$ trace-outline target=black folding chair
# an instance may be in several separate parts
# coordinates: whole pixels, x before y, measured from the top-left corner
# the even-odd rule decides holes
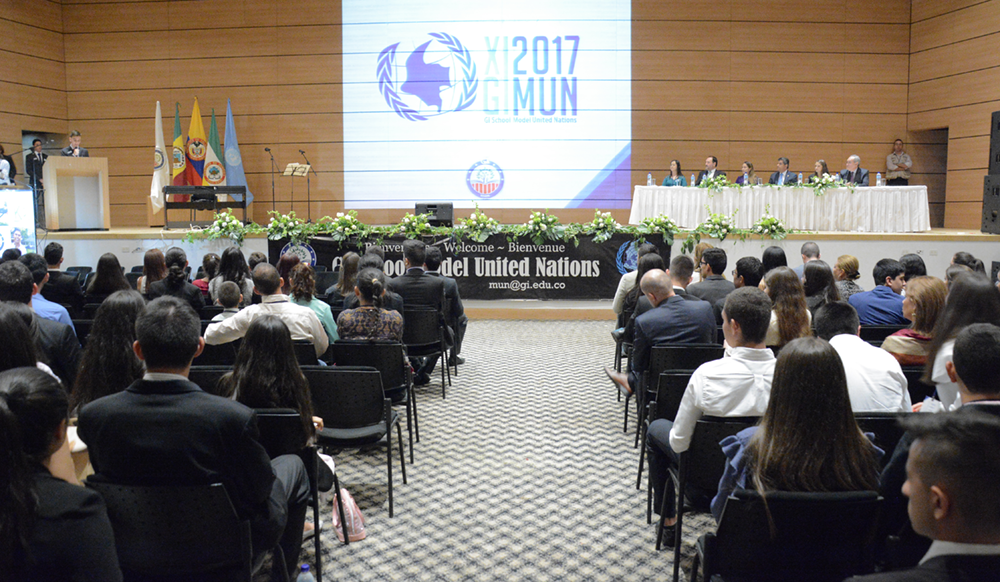
[[[231,342],[216,345],[206,344],[201,354],[193,360],[193,366],[233,366],[241,340],[238,339]]]
[[[890,335],[899,331],[907,328],[907,326],[893,325],[861,325],[859,334],[862,340],[869,342],[882,342]]]
[[[293,349],[299,365],[319,365],[319,361],[317,357],[314,344],[310,341],[306,340],[295,340],[293,343]]]
[[[923,402],[925,398],[934,396],[936,392],[936,387],[933,383],[929,384],[921,380],[924,373],[924,366],[904,366],[902,371],[907,380],[907,387],[911,400],[913,404]]]
[[[442,397],[446,398],[446,388],[445,379],[447,374],[447,385],[451,385],[451,379],[450,368],[447,362],[447,350],[444,337],[444,326],[439,312],[435,309],[419,308],[404,308],[403,318],[404,322],[403,343],[407,348],[408,357],[438,357],[445,360],[441,362]]]
[[[125,276],[130,285],[132,289],[137,289],[138,280],[142,277],[141,269],[140,272],[130,272],[125,274]]]
[[[854,417],[862,432],[875,434],[874,444],[883,450],[884,454],[880,463],[883,468],[887,465],[897,445],[905,431],[899,423],[900,419],[916,413],[876,412],[857,412]]]
[[[228,396],[222,394],[218,387],[218,381],[226,374],[232,371],[232,366],[206,366],[198,365],[190,367],[188,379],[192,382],[199,386],[202,390],[208,393],[219,396]]]
[[[83,306],[84,319],[94,319],[97,311],[100,307],[102,303],[88,303]]]
[[[875,534],[883,500],[873,491],[830,493],[767,492],[765,501],[757,491],[737,490],[727,500],[717,531],[702,535],[697,543],[697,552],[689,579],[696,580],[700,562],[704,565],[704,580],[802,581],[835,582],[852,576],[874,572],[875,562]]]
[[[302,368],[309,383],[315,414],[323,419],[325,427],[315,435],[318,445],[340,448],[360,448],[376,445],[385,437],[387,446],[387,470],[389,517],[393,516],[392,445],[392,428],[396,427],[403,480],[406,485],[405,455],[399,416],[392,409],[390,399],[384,396],[379,372],[373,367],[328,367],[319,366]]]
[[[80,342],[82,347],[86,347],[86,341],[89,335],[93,325],[93,319],[73,319],[73,324],[77,337]]]
[[[216,316],[222,313],[225,309],[220,305],[206,305],[201,308],[199,312],[199,316],[201,320],[206,320],[210,321]]]
[[[669,370],[659,375],[655,399],[648,404],[644,423],[636,488],[638,491],[641,487],[641,480],[644,467],[647,434],[649,425],[659,419],[674,420],[682,398],[690,379],[692,372],[685,370]],[[647,495],[647,523],[651,523],[652,493],[651,483]]]

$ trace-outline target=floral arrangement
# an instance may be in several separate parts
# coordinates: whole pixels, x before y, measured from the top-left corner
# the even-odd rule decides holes
[[[814,181],[806,180],[802,187],[812,188],[816,196],[823,196],[827,190],[831,188],[836,188],[843,185],[838,176],[827,174],[829,173],[824,173],[822,177]]]
[[[394,228],[394,233],[403,235],[406,238],[417,238],[423,235],[431,234],[432,228],[429,223],[430,214],[425,213],[416,215],[407,212],[404,216],[399,224]]]
[[[705,179],[697,186],[701,188],[706,188],[713,192],[720,192],[723,188],[732,187],[736,187],[736,184],[730,183],[725,175],[716,175],[710,179]]]
[[[741,231],[739,231],[733,227],[733,221],[738,210],[734,211],[732,216],[724,215],[720,213],[711,213],[711,209],[706,206],[709,211],[709,215],[706,220],[697,226],[691,234],[685,240],[681,248],[682,253],[687,253],[693,251],[694,247],[700,242],[702,235],[706,235],[711,238],[717,239],[722,242],[733,233],[739,235]]]
[[[781,240],[787,237],[790,232],[781,220],[771,215],[769,206],[765,206],[765,214],[752,225],[747,234],[760,236],[762,238],[769,238],[775,240]]]
[[[188,242],[192,242],[197,239],[216,240],[222,238],[230,238],[237,246],[241,246],[247,234],[252,234],[260,232],[260,227],[253,223],[246,225],[230,212],[221,212],[216,214],[215,219],[211,225],[203,229],[194,229],[187,233],[184,239]]]
[[[595,215],[593,220],[582,228],[583,233],[592,235],[595,243],[601,243],[610,239],[622,226],[615,220],[610,212],[601,213],[600,210],[595,210]]]
[[[325,232],[335,241],[339,242],[347,239],[353,236],[363,236],[369,231],[369,227],[360,221],[355,210],[351,210],[346,214],[342,212],[337,213],[335,218],[331,218],[327,216],[323,217],[319,222],[317,226],[317,232]]]
[[[455,228],[455,235],[464,236],[477,242],[483,242],[490,236],[501,232],[501,226],[498,220],[489,217],[479,209],[477,204],[473,213],[471,213],[469,218],[460,220],[459,224]]]
[[[643,220],[641,225],[636,229],[639,234],[646,235],[654,235],[658,234],[662,235],[664,242],[669,245],[672,245],[674,236],[679,230],[675,222],[665,215],[662,214],[656,217],[650,217]]]
[[[541,245],[547,240],[551,241],[562,240],[566,230],[560,223],[558,219],[555,215],[548,214],[547,212],[532,212],[529,217],[528,221],[523,225],[523,232],[515,234],[524,234],[530,237],[535,245]]]

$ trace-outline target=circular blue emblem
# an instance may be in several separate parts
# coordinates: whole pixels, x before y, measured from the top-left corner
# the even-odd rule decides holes
[[[316,251],[309,244],[298,244],[288,243],[281,250],[280,255],[291,253],[299,257],[300,261],[301,262],[309,265],[315,267],[317,259]]]
[[[616,262],[618,270],[622,274],[635,270],[637,266],[638,259],[636,241],[629,241],[622,244],[616,254]]]
[[[402,44],[398,42],[384,48],[378,56],[376,73],[379,90],[388,105],[402,118],[411,121],[425,121],[432,117],[467,109],[475,100],[478,84],[476,65],[469,50],[455,37],[446,33],[429,33],[430,39],[417,46],[405,57],[395,55]]]
[[[473,163],[467,173],[466,180],[469,190],[476,196],[480,198],[487,199],[493,198],[502,190],[504,183],[504,175],[502,169],[495,163],[486,159]]]

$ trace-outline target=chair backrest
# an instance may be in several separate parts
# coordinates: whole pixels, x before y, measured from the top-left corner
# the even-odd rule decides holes
[[[137,289],[137,284],[139,279],[142,275],[141,272],[135,273],[137,272],[130,272],[125,274],[125,276],[130,285],[132,289]]]
[[[440,313],[434,309],[404,308],[403,318],[404,322],[403,343],[409,346],[425,346],[442,342]]]
[[[87,289],[97,273],[93,272],[86,272],[81,271],[78,276],[81,278],[81,286],[85,289]]]
[[[314,275],[315,281],[315,288],[317,293],[325,294],[326,290],[330,287],[336,284],[339,280],[339,272],[323,271],[316,270]]]
[[[137,273],[141,275],[144,269],[144,265],[136,265],[131,268],[130,273]]]
[[[195,365],[190,368],[189,375],[189,380],[197,385],[205,392],[215,395],[220,395],[220,391],[218,388],[218,382],[221,377],[232,371],[232,366],[207,366]]]
[[[199,311],[199,316],[201,320],[211,320],[217,315],[221,314],[225,308],[220,305],[204,305]]]
[[[259,434],[259,441],[272,459],[285,454],[298,454],[307,442],[308,437],[305,433],[299,412],[293,409],[282,408],[280,409],[255,409],[257,423]]]
[[[874,492],[815,493],[768,492],[765,501],[756,491],[738,490],[728,498],[718,527],[711,560],[706,556],[706,578],[713,573],[727,579],[774,580],[840,581],[852,575],[868,573],[874,571],[874,540],[882,499]]]
[[[338,366],[368,366],[376,368],[380,373],[384,390],[388,392],[395,388],[406,386],[408,382],[406,370],[408,365],[405,360],[403,344],[396,342],[344,340],[338,340],[331,346],[334,360]]]
[[[83,311],[85,319],[94,319],[97,311],[101,305],[100,303],[88,303],[83,306]]]
[[[693,372],[686,370],[669,370],[659,375],[655,403],[655,414],[650,416],[650,422],[659,419],[674,421],[682,398]]]
[[[688,485],[705,491],[717,491],[727,460],[719,444],[725,437],[733,435],[758,423],[760,417],[702,417],[696,424],[688,450],[681,454],[682,480],[686,480]]]
[[[724,354],[724,348],[716,344],[672,344],[670,345],[658,345],[653,347],[650,358],[650,368],[656,367],[660,370],[695,370],[704,363],[722,358]]]
[[[862,340],[870,342],[873,341],[884,341],[890,335],[908,326],[890,325],[861,325],[859,334]]]
[[[235,363],[236,355],[242,340],[238,339],[227,343],[214,345],[206,344],[201,354],[193,360],[193,365],[198,366],[231,366]]]
[[[342,366],[331,367],[317,366],[309,366],[301,368],[309,383],[315,416],[323,417],[325,428],[358,428],[377,425],[383,421],[385,399],[379,373],[375,368]]]
[[[158,579],[194,579],[194,574],[218,574],[210,579],[251,581],[252,553],[249,522],[240,520],[223,485],[145,487],[96,482],[91,478],[86,485],[95,490],[103,497],[115,536],[118,558],[126,580],[136,576]]]
[[[77,337],[80,342],[82,347],[85,347],[87,339],[93,326],[93,319],[73,319],[73,324]]]
[[[318,365],[319,361],[317,357],[315,347],[313,343],[307,340],[295,340],[293,343],[293,348],[297,361],[301,365]]]
[[[934,395],[937,387],[933,384],[927,384],[921,380],[924,370],[924,366],[904,366],[902,371],[907,381],[907,387],[912,403],[922,402],[926,398]]]
[[[899,423],[900,419],[914,413],[874,412],[860,412],[855,414],[855,420],[863,432],[875,434],[874,444],[885,451],[881,462],[883,467],[887,464],[905,431]]]

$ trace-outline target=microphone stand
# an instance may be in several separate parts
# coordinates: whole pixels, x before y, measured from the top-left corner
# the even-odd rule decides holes
[[[307,216],[308,222],[311,222],[311,204],[310,181],[310,177],[307,171]],[[310,172],[315,173],[315,171],[312,167],[311,163],[306,156],[304,150],[298,150],[302,156],[306,161],[310,168]]]
[[[270,148],[264,148],[269,155],[271,160],[271,171],[272,193],[272,211],[276,211],[275,190],[275,163],[273,155],[271,152]]]

